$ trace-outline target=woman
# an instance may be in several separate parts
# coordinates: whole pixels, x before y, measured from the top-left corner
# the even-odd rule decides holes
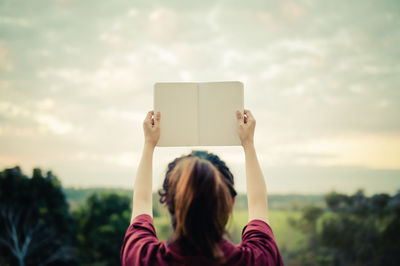
[[[233,176],[225,164],[217,156],[204,152],[194,152],[176,159],[169,164],[163,186],[160,192],[160,202],[165,204],[170,212],[174,231],[168,242],[160,242],[157,238],[152,219],[152,159],[154,150],[160,135],[160,113],[149,112],[143,123],[145,142],[143,153],[138,169],[134,187],[133,206],[131,224],[126,233],[121,251],[122,265],[283,265],[281,257],[272,232],[269,226],[267,194],[264,178],[259,165],[253,141],[256,121],[249,110],[245,110],[243,114],[239,111],[236,112],[238,132],[245,155],[248,208],[249,221],[243,230],[241,243],[236,246],[223,238],[226,224],[231,213],[236,194],[233,185]]]

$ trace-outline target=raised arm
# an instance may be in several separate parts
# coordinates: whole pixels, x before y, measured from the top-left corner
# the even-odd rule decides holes
[[[161,114],[158,112],[153,119],[154,111],[149,111],[143,123],[143,127],[144,131],[145,141],[141,159],[138,168],[135,182],[133,190],[133,195],[132,212],[131,223],[135,217],[141,214],[147,214],[152,216],[152,163],[154,150],[157,143],[159,139],[160,133],[160,124]]]
[[[256,122],[253,116],[249,110],[245,110],[243,115],[239,110],[237,113],[238,133],[245,153],[246,175],[246,179],[248,203],[248,215],[249,221],[255,219],[263,220],[267,223],[269,223],[267,194],[266,185],[257,157],[254,145],[254,134]]]

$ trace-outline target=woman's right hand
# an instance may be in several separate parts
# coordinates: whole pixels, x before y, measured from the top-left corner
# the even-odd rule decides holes
[[[238,110],[236,113],[238,129],[238,134],[241,141],[241,143],[244,148],[249,145],[253,145],[254,143],[254,133],[255,129],[256,121],[250,111],[245,109],[243,114]]]
[[[160,135],[160,126],[161,114],[160,112],[154,113],[154,111],[149,111],[144,121],[143,122],[143,127],[145,139],[145,144],[149,144],[150,146],[154,148],[158,142]]]

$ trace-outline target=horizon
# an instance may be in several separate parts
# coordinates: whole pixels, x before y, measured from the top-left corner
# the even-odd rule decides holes
[[[330,193],[335,193],[348,195],[352,195],[359,191],[359,190],[354,191],[349,193],[344,193],[341,191],[332,190],[325,193],[326,192],[320,193],[300,193],[296,192],[282,193],[268,193],[268,196],[308,196],[312,197],[317,196],[324,196]],[[119,187],[62,187],[63,190],[119,190],[125,192],[133,192],[132,189]],[[378,194],[387,194],[391,196],[393,196],[397,194],[400,190],[395,191],[397,192],[392,193],[380,192],[382,193],[376,192],[378,193],[365,193],[365,191],[361,189],[364,193],[365,196],[372,196]],[[246,192],[242,192],[238,191],[237,194],[239,195],[246,196],[247,194]],[[152,193],[158,195],[158,190],[153,190]]]

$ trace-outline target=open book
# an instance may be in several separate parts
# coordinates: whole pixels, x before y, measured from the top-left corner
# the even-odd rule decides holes
[[[161,131],[159,140],[157,146],[227,146],[240,145],[240,140],[237,132],[236,109],[243,112],[244,98],[243,82],[217,82],[197,83],[181,82],[179,83],[156,83],[154,86],[154,108],[155,112],[161,111]]]

